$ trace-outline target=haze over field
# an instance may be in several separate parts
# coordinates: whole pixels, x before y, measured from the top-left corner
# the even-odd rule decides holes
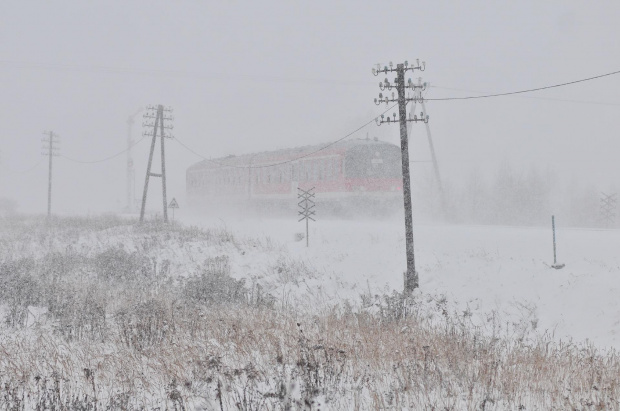
[[[16,200],[23,211],[45,212],[47,167],[44,163],[22,175],[40,160],[41,132],[52,129],[61,136],[61,154],[80,161],[100,160],[126,149],[126,121],[138,108],[159,103],[175,108],[174,136],[204,156],[216,157],[333,141],[361,126],[383,110],[372,103],[380,90],[369,69],[375,64],[420,59],[428,63],[422,78],[433,85],[426,98],[464,96],[518,90],[570,81],[617,70],[620,65],[620,53],[615,45],[619,29],[620,6],[612,2],[595,4],[578,1],[491,3],[482,1],[463,3],[442,1],[414,6],[411,2],[314,2],[300,5],[282,1],[242,2],[91,2],[65,1],[52,3],[4,2],[0,7],[0,94],[2,158],[1,195]],[[524,95],[479,100],[427,102],[439,162],[445,179],[460,187],[475,167],[487,178],[495,174],[501,163],[508,163],[520,174],[534,168],[554,171],[564,186],[583,183],[608,192],[616,187],[618,89],[620,78],[613,77]],[[97,164],[79,164],[62,157],[56,160],[54,180],[54,209],[59,212],[119,211],[125,204],[125,155]],[[172,140],[167,144],[169,193],[184,202],[186,168],[200,159]],[[413,126],[411,159],[425,161],[430,159],[422,125]],[[149,143],[144,140],[133,149],[138,194],[142,189]],[[363,138],[367,135],[398,144],[397,127],[370,125],[353,136]],[[414,175],[430,174],[430,163],[415,163]],[[143,132],[139,115],[132,132],[136,139]],[[157,187],[148,204],[158,207]]]
[[[0,6],[0,383],[1,409],[92,409],[269,410],[382,409],[620,409],[620,309],[617,296],[620,285],[620,225],[618,151],[620,3],[576,1],[462,2],[360,1],[59,1],[53,2],[3,2]],[[431,84],[422,92],[426,107],[410,132],[411,207],[398,125],[376,125],[374,119],[398,108],[374,103],[395,73],[374,76],[378,62],[386,68],[418,59],[426,68],[405,75]],[[55,141],[51,210],[46,217],[49,169],[44,132]],[[155,149],[144,216],[138,218],[151,140]],[[156,118],[172,138],[151,137]],[[166,143],[165,174],[158,147]],[[430,131],[438,163],[431,162]],[[161,183],[167,174],[166,199]]]

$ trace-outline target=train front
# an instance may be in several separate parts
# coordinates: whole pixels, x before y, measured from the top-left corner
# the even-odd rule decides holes
[[[344,178],[348,201],[353,208],[369,212],[374,215],[385,215],[390,214],[402,208],[403,201],[402,192],[402,168],[400,147],[385,142],[371,141],[366,144],[362,144],[351,147],[344,153]]]

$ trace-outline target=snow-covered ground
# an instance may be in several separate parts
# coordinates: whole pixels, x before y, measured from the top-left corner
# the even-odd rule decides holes
[[[414,230],[416,264],[422,292],[434,295],[443,294],[460,308],[481,317],[493,311],[500,313],[505,320],[527,320],[541,333],[551,334],[557,339],[579,341],[589,340],[600,348],[609,347],[620,348],[620,309],[617,296],[620,284],[620,231],[563,228],[560,223],[557,230],[558,262],[566,265],[559,270],[548,267],[553,263],[552,233],[550,228],[478,226],[415,225]],[[304,301],[329,302],[347,298],[358,301],[361,293],[384,293],[402,289],[406,263],[404,253],[404,229],[399,221],[356,221],[320,220],[310,225],[310,248],[296,238],[294,234],[304,232],[306,226],[293,220],[218,218],[194,217],[182,218],[186,223],[207,227],[225,227],[237,235],[272,239],[275,252],[268,255],[259,252],[231,258],[233,276],[250,278],[261,283],[276,296],[284,299],[302,296]],[[281,273],[274,271],[278,258],[295,260],[310,268],[311,276],[300,275],[283,285]]]

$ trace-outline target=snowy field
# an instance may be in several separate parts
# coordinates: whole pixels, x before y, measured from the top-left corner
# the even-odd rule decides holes
[[[460,308],[482,316],[494,311],[513,321],[531,320],[537,330],[563,340],[589,341],[601,348],[609,347],[620,348],[620,310],[618,295],[620,288],[620,231],[556,227],[558,263],[565,263],[565,268],[558,270],[548,267],[553,263],[552,228],[476,226],[415,225],[414,230],[416,267],[420,277],[420,288],[425,293],[445,296]],[[299,278],[298,285],[290,285],[282,291],[282,284],[270,279],[268,272],[247,274],[242,266],[233,271],[235,276],[256,275],[276,293],[303,295],[302,302],[308,295],[317,296],[317,301],[333,302],[339,299],[358,299],[361,292],[386,293],[403,288],[402,274],[406,269],[404,230],[400,221],[319,221],[310,224],[310,247],[306,249],[305,240],[295,241],[295,233],[305,232],[304,224],[289,220],[239,220],[234,218],[211,220],[193,217],[185,220],[201,226],[226,227],[238,234],[269,238],[282,249],[282,254],[293,256],[315,268],[320,278]],[[276,259],[277,255],[253,255],[252,265],[255,269]]]
[[[615,231],[558,230],[559,260],[567,266],[560,271],[547,267],[552,261],[550,229],[416,225],[415,237],[421,287],[408,299],[401,295],[404,266],[404,232],[397,221],[320,221],[311,225],[309,248],[300,237],[302,223],[271,219],[181,218],[184,224],[149,221],[144,224],[118,217],[56,218],[49,225],[44,218],[22,216],[1,221],[0,258],[0,409],[137,409],[204,410],[305,409],[309,410],[372,409],[620,409],[614,295],[618,264],[612,251],[620,239]]]

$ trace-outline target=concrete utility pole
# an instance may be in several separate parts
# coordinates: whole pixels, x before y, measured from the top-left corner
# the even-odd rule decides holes
[[[148,121],[142,124],[145,127],[153,127],[152,140],[149,157],[144,188],[140,216],[140,222],[143,222],[145,211],[149,180],[150,177],[162,177],[162,197],[164,222],[168,222],[166,192],[165,146],[164,143],[165,138],[172,138],[172,135],[166,134],[166,130],[170,130],[174,127],[172,125],[164,126],[164,120],[169,121],[173,120],[171,115],[172,109],[163,107],[162,105],[152,106],[147,107],[147,112],[143,117]],[[151,168],[156,141],[158,128],[160,129],[161,149],[161,173],[152,173]],[[145,130],[144,135],[147,136],[151,134]],[[155,120],[152,122],[148,122],[150,118]]]
[[[47,132],[42,133],[48,137],[42,139],[43,147],[42,155],[49,157],[48,182],[48,193],[47,216],[49,220],[51,217],[51,209],[52,187],[52,173],[53,157],[58,156],[59,147],[56,146],[59,144],[58,136],[52,131]]]
[[[392,119],[383,115],[375,120],[378,126],[384,123],[392,124],[399,123],[400,127],[402,169],[406,238],[406,247],[407,269],[404,280],[404,293],[411,293],[419,284],[418,274],[415,269],[414,247],[412,223],[412,211],[408,144],[407,123],[421,121],[427,123],[430,118],[422,112],[419,119],[417,115],[407,118],[406,109],[406,103],[412,101],[417,101],[418,97],[408,98],[405,94],[407,88],[416,90],[410,78],[405,84],[405,71],[425,70],[425,63],[417,60],[415,65],[409,65],[407,61],[403,64],[397,64],[395,69],[391,62],[383,68],[379,65],[371,70],[376,77],[381,73],[385,74],[395,72],[397,76],[394,80],[394,84],[390,83],[387,78],[378,84],[381,90],[397,89],[398,97],[392,92],[391,98],[380,93],[379,98],[374,100],[377,105],[383,103],[387,104],[397,101],[399,114],[397,119],[395,112]]]
[[[143,111],[142,107],[127,118],[127,148],[126,171],[126,206],[127,212],[133,212],[135,209],[135,170],[131,150],[134,144],[134,140],[132,138],[132,132],[135,121],[134,120],[137,115]]]

